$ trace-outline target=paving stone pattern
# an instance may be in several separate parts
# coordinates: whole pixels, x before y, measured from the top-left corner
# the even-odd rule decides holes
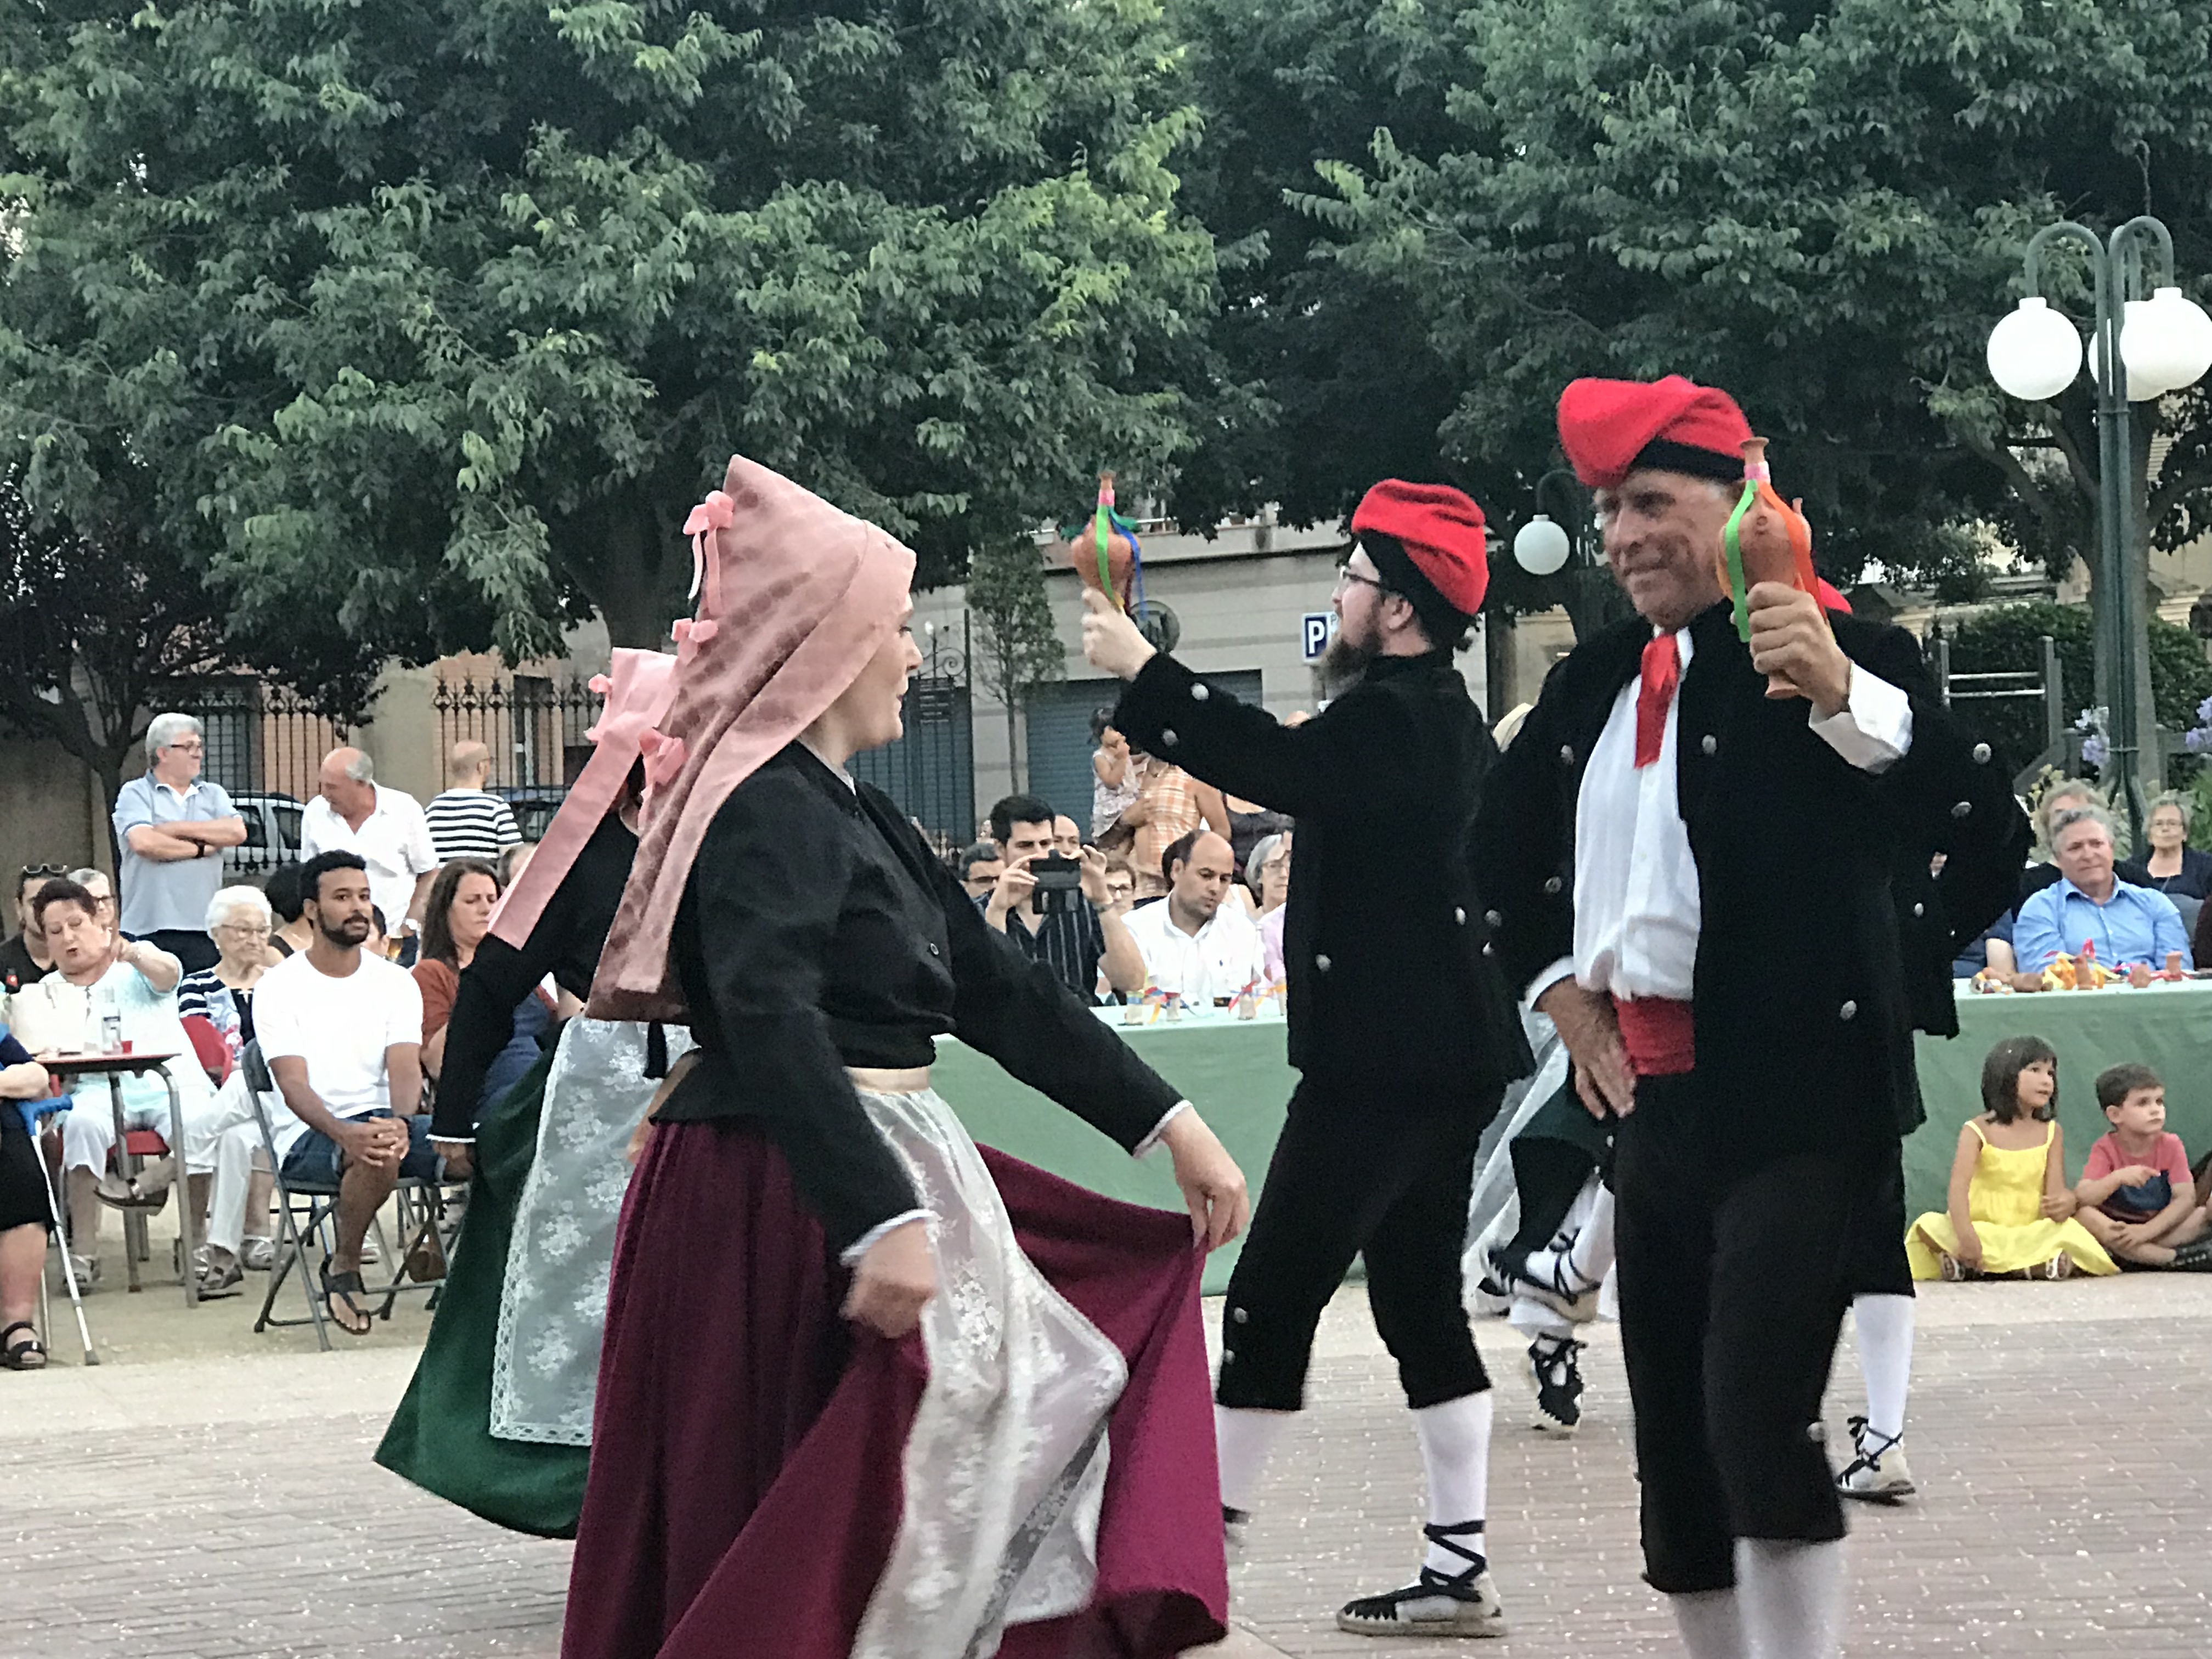
[[[9,1564],[0,1607],[0,1655],[33,1659],[243,1659],[246,1656],[465,1659],[556,1655],[568,1549],[502,1533],[413,1491],[368,1461],[406,1370],[405,1354],[366,1348],[324,1356],[228,1352],[0,1380],[0,1546]],[[1925,1498],[1897,1511],[1856,1512],[1853,1655],[2143,1656],[2212,1653],[2212,1485],[2206,1477],[2212,1290],[2137,1280],[2106,1285],[1943,1287],[1925,1299],[1910,1446]],[[1531,1432],[1512,1333],[1488,1323],[1480,1337],[1502,1382],[1492,1502],[1498,1577],[1514,1629],[1503,1643],[1375,1642],[1335,1632],[1329,1613],[1346,1596],[1401,1583],[1414,1558],[1419,1460],[1388,1359],[1376,1348],[1361,1302],[1349,1296],[1332,1309],[1312,1378],[1311,1408],[1284,1445],[1234,1574],[1235,1659],[1359,1654],[1404,1659],[1455,1654],[1593,1658],[1674,1652],[1663,1609],[1638,1580],[1626,1392],[1611,1328],[1596,1331],[1584,1433],[1565,1443]],[[1835,1445],[1858,1389],[1847,1358],[1833,1395]]]

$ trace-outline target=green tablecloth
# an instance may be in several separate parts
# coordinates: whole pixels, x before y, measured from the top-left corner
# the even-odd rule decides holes
[[[1961,997],[1961,1036],[1952,1041],[1919,1039],[1918,1069],[1929,1121],[1905,1144],[1908,1215],[1942,1207],[1959,1126],[1980,1110],[1979,1070],[1989,1048],[2003,1036],[2029,1032],[2044,1037],[2060,1054],[2059,1101],[2071,1176],[2077,1176],[2089,1146],[2106,1127],[2092,1091],[2097,1073],[2123,1060],[2142,1060],[2158,1071],[2167,1086],[2168,1127],[2182,1137],[2193,1159],[2212,1147],[2212,981],[2131,990]],[[1285,1024],[1278,1016],[1246,1023],[1208,1016],[1117,1029],[1151,1065],[1194,1103],[1246,1172],[1255,1198],[1297,1076],[1287,1064]],[[1106,1138],[953,1041],[940,1042],[936,1084],[977,1139],[1115,1198],[1164,1207],[1182,1207],[1164,1153],[1133,1162]],[[1205,1285],[1209,1293],[1224,1289],[1237,1252],[1234,1245],[1209,1262]]]
[[[1286,1060],[1286,1023],[1278,1013],[1248,1022],[1210,1016],[1188,1018],[1178,1024],[1116,1028],[1150,1065],[1194,1103],[1244,1171],[1255,1199],[1297,1077]],[[951,1040],[940,1040],[933,1082],[977,1140],[1114,1198],[1178,1211],[1184,1207],[1164,1152],[1133,1161],[1104,1135],[1006,1074],[994,1062]],[[1234,1243],[1209,1260],[1203,1283],[1209,1295],[1224,1291],[1240,1245]]]
[[[2166,1086],[2167,1129],[2181,1136],[2193,1162],[2212,1146],[2212,982],[2191,981],[2134,989],[2003,995],[1963,994],[1958,1001],[1962,1035],[1949,1041],[1920,1038],[1917,1066],[1929,1120],[1904,1146],[1908,1217],[1942,1208],[1960,1125],[1982,1109],[1979,1091],[1981,1066],[1991,1046],[2006,1036],[2033,1034],[2049,1042],[2059,1055],[2059,1121],[2064,1133],[2069,1177],[2077,1178],[2091,1144],[2109,1127],[2094,1097],[2094,1082],[2100,1071],[2122,1061],[2141,1061],[2156,1069]]]

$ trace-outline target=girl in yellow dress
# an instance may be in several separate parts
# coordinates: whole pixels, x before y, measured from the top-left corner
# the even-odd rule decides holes
[[[1984,1061],[1981,1091],[1988,1112],[1962,1126],[1951,1172],[1946,1212],[1925,1212],[1909,1229],[1905,1243],[1915,1279],[2006,1277],[2061,1279],[2078,1272],[2103,1276],[2118,1271],[2110,1256],[2074,1216],[2076,1205],[2065,1176],[2062,1132],[2055,1119],[2057,1054],[2035,1036],[2017,1036],[1996,1043]]]

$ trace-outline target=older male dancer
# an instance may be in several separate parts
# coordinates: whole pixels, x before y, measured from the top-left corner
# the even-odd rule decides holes
[[[1590,1110],[1617,1121],[1614,1182],[1624,1356],[1634,1406],[1647,1580],[1668,1596],[1692,1659],[1820,1659],[1838,1652],[1844,1589],[1841,1505],[1821,1443],[1820,1406],[1849,1289],[1848,1249],[1859,1213],[1878,1205],[1912,1085],[1911,1018],[1891,884],[1903,848],[1938,848],[1976,868],[2011,857],[2021,817],[2003,772],[1948,713],[1903,632],[1824,612],[1814,597],[1775,584],[1750,591],[1747,641],[1738,635],[1715,555],[1741,487],[1747,422],[1728,395],[1673,375],[1656,383],[1577,380],[1560,398],[1559,431],[1579,477],[1597,489],[1607,556],[1638,615],[1583,643],[1558,667],[1487,788],[1474,842],[1507,977],[1556,1022]]]
[[[1485,932],[1464,842],[1496,748],[1455,664],[1487,585],[1484,519],[1476,503],[1455,489],[1385,480],[1360,503],[1336,593],[1338,666],[1362,670],[1361,682],[1309,723],[1286,727],[1152,648],[1129,621],[1095,592],[1083,628],[1091,661],[1130,682],[1114,721],[1118,731],[1204,781],[1297,820],[1285,938],[1291,1062],[1301,1071],[1247,1243],[1229,1285],[1216,1402],[1224,1512],[1232,1522],[1249,1506],[1269,1450],[1302,1400],[1316,1321],[1357,1254],[1364,1255],[1370,1304],[1414,1415],[1429,1481],[1425,1552],[1413,1583],[1346,1604],[1338,1625],[1361,1634],[1500,1635],[1504,1628],[1484,1543],[1492,1395],[1462,1304],[1461,1248],[1476,1146],[1507,1083],[1530,1067],[1521,1026],[1483,949]]]

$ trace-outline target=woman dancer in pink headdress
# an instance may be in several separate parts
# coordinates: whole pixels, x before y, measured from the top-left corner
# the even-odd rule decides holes
[[[1053,978],[994,934],[890,801],[845,771],[850,757],[900,734],[899,701],[919,658],[907,628],[913,556],[889,537],[741,457],[694,520],[705,592],[684,643],[674,708],[646,744],[653,805],[596,982],[591,1011],[609,1018],[688,1020],[699,1051],[661,1105],[622,1218],[563,1652],[567,1659],[1170,1654],[1221,1636],[1227,1596],[1198,1291],[1201,1249],[1234,1236],[1247,1213],[1243,1178],[1198,1115]],[[933,1036],[955,1033],[1132,1151],[1167,1146],[1191,1219],[1117,1204],[975,1146],[929,1084]]]

